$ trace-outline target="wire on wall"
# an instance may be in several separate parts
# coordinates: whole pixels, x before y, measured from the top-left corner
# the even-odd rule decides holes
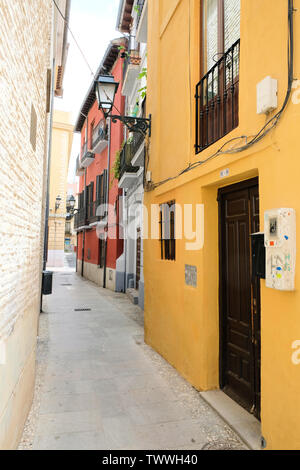
[[[202,165],[212,159],[222,155],[239,153],[248,149],[260,141],[275,127],[276,127],[290,99],[294,77],[294,22],[293,17],[295,9],[294,8],[294,0],[288,0],[288,31],[289,29],[288,38],[288,83],[286,95],[281,109],[271,118],[264,125],[255,135],[249,136],[244,136],[235,137],[227,141],[215,152],[204,160],[199,160],[191,164],[176,175],[165,179],[156,183],[148,183],[146,190],[153,190],[162,185],[177,178],[182,175]],[[246,143],[242,145],[233,146],[227,149],[225,148],[232,142],[238,142],[242,140]]]

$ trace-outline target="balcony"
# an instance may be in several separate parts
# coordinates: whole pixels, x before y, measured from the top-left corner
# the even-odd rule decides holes
[[[239,118],[238,116],[239,82],[240,40],[237,40],[200,81],[196,87],[196,139],[195,148],[197,154],[224,136],[238,126]]]
[[[148,1],[146,0],[138,0],[137,4],[138,10],[136,24],[137,31],[136,38],[137,42],[146,43],[147,43],[147,35],[148,7]]]
[[[84,175],[84,168],[81,166],[80,157],[78,154],[76,161],[76,176],[78,176],[79,177]]]
[[[136,132],[132,134],[132,137],[130,143],[130,150],[132,157],[131,161],[131,165],[135,167],[144,167],[145,149],[145,136],[140,133]]]
[[[139,166],[132,166],[132,160],[134,156],[134,150],[133,141],[128,141],[125,145],[121,153],[120,158],[120,169],[119,188],[123,188],[125,189],[131,187],[137,180],[137,173],[139,170]]]
[[[88,223],[91,224],[95,224],[99,222],[105,218],[106,214],[106,210],[105,203],[104,199],[101,199],[94,201],[88,205],[87,210],[87,215]]]
[[[85,212],[84,208],[81,208],[74,216],[74,229],[77,230],[82,227],[86,225]]]
[[[122,93],[125,96],[129,96],[132,92],[133,88],[138,77],[140,72],[140,67],[141,59],[138,51],[129,51],[128,56],[124,62],[124,67],[123,72],[124,80],[123,84]]]
[[[87,142],[86,141],[82,148],[81,155],[81,161],[80,163],[83,168],[86,168],[90,166],[93,162],[95,158],[95,157],[94,153],[88,150],[87,146]]]
[[[94,128],[92,136],[92,152],[95,154],[99,154],[107,147],[108,143],[108,136],[106,122],[104,119],[100,121],[98,125]]]

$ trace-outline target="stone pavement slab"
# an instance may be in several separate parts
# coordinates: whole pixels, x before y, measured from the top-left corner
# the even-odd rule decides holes
[[[183,449],[220,448],[247,449],[241,440],[224,421],[179,374],[143,341],[143,312],[124,295],[102,289],[82,278],[69,268],[67,272],[60,270],[54,273],[53,295],[44,300],[44,312],[40,318],[40,335],[38,343],[37,374],[37,384],[33,407],[20,445],[20,449],[81,449],[85,450],[92,449]],[[90,309],[85,311],[74,311],[79,308]]]

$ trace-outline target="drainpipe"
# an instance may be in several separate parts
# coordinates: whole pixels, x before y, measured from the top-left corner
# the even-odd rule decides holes
[[[110,170],[111,148],[111,118],[109,119],[108,128],[108,157],[107,172],[106,193],[106,205],[107,221],[105,237],[104,263],[103,282],[103,288],[106,288],[106,275],[107,253],[107,248],[108,228],[108,224],[109,220],[108,216],[109,204],[109,192]]]
[[[82,250],[82,259],[81,272],[81,276],[84,277],[84,265],[85,247],[85,233],[86,231],[84,227],[83,231]],[[86,176],[87,170],[85,167],[84,182],[84,225],[86,222],[87,214],[86,210],[87,206],[86,201]]]
[[[127,283],[127,278],[126,280],[127,274],[127,226],[128,216],[127,197],[127,191],[123,188],[123,193],[124,197],[123,202],[123,212],[125,216],[125,210],[126,212],[126,219],[125,217],[126,226],[124,225],[124,230],[123,234],[124,238],[124,261],[125,265],[124,270],[124,293],[126,293]],[[124,219],[123,222],[124,223]]]
[[[76,234],[76,274],[78,271],[77,261],[78,259],[78,231]]]
[[[49,210],[50,204],[49,200],[50,196],[50,172],[51,160],[52,138],[53,115],[54,105],[54,87],[55,65],[55,57],[52,61],[51,80],[51,87],[50,110],[48,130],[48,141],[47,148],[48,146],[47,165],[46,195],[45,217],[44,234],[43,264],[42,267],[43,271],[45,271],[48,258],[48,242],[49,220]],[[43,298],[42,289],[41,287],[40,309],[40,313],[42,313],[42,306]],[[52,35],[54,34],[52,31]]]

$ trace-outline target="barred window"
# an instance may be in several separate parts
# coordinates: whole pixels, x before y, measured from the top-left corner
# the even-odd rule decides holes
[[[170,201],[160,205],[160,235],[161,255],[161,259],[168,260],[175,260],[176,247],[175,246],[175,201]]]

